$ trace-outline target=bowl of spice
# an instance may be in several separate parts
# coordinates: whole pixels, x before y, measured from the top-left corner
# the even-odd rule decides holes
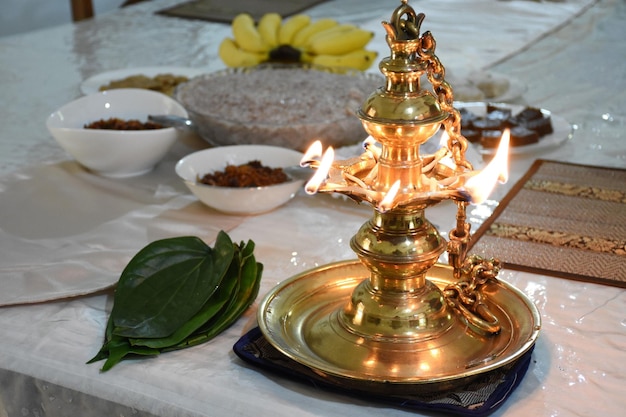
[[[144,174],[150,171],[161,161],[178,138],[185,133],[171,127],[166,127],[148,120],[148,115],[153,114],[173,115],[187,118],[188,114],[182,105],[167,95],[158,92],[142,89],[116,89],[83,96],[59,108],[46,119],[46,126],[51,134],[63,149],[69,153],[77,162],[94,173],[109,177],[128,177]]]
[[[291,177],[288,173],[287,167],[298,166],[303,154],[297,151],[281,147],[265,145],[233,145],[206,149],[195,152],[183,158],[176,164],[175,171],[194,195],[204,204],[221,212],[238,215],[254,215],[270,211],[288,202],[303,188],[304,179]]]

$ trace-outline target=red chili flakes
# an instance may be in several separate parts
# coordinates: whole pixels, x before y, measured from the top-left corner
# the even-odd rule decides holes
[[[227,165],[224,171],[210,172],[197,180],[201,183],[214,186],[233,187],[243,188],[244,187],[256,187],[272,185],[285,182],[290,179],[281,168],[273,168],[262,165],[257,159],[241,165]]]
[[[86,129],[120,130],[152,130],[165,128],[161,124],[149,121],[143,122],[134,119],[130,120],[125,120],[117,118],[110,118],[108,119],[103,119],[84,125],[85,130]]]

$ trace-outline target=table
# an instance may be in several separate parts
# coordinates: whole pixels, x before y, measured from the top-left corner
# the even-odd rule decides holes
[[[81,169],[60,149],[46,131],[43,121],[52,110],[80,95],[80,81],[92,75],[117,68],[162,65],[197,67],[212,71],[223,67],[216,55],[217,44],[230,30],[224,25],[158,16],[152,12],[177,3],[173,0],[159,0],[105,14],[92,20],[0,39],[0,75],[3,85],[0,137],[0,291],[6,294],[8,282],[19,277],[49,284],[42,292],[55,293],[66,279],[114,281],[131,256],[151,240],[192,233],[209,241],[221,227],[236,240],[255,240],[258,259],[265,264],[261,296],[280,281],[302,271],[334,261],[355,258],[347,242],[369,215],[371,210],[330,196],[298,195],[291,203],[271,213],[247,218],[220,215],[199,205],[173,176],[173,166],[179,158],[205,145],[201,143],[178,143],[153,173],[137,178],[115,181],[96,177]],[[275,416],[377,415],[406,416],[419,414],[304,386],[248,367],[232,353],[232,344],[255,322],[253,309],[223,334],[207,344],[144,361],[127,361],[106,373],[100,373],[98,365],[84,365],[98,351],[112,301],[110,289],[91,294],[30,304],[0,306],[0,415]],[[622,0],[547,2],[477,0],[465,8],[462,0],[447,0],[438,2],[410,2],[427,16],[423,29],[432,31],[438,41],[438,53],[448,69],[486,68],[519,78],[529,87],[519,101],[547,108],[570,121],[575,127],[575,136],[557,149],[511,158],[511,181],[495,191],[489,204],[495,204],[537,158],[626,168],[626,146],[623,138],[626,116],[626,76],[623,20],[626,16],[626,3]],[[623,384],[626,373],[626,291],[618,288],[506,270],[499,276],[524,291],[540,311],[543,323],[530,368],[521,385],[494,415],[521,416],[591,415],[620,416],[626,407]],[[309,10],[313,17],[332,16],[380,31],[378,22],[388,18],[397,1],[329,1]],[[451,226],[450,206],[429,211],[429,218],[444,229]],[[384,51],[382,39],[374,45]]]

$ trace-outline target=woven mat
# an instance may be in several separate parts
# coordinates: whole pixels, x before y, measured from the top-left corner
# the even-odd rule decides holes
[[[490,415],[500,407],[510,396],[521,382],[529,367],[534,345],[515,361],[480,375],[465,384],[450,391],[432,392],[421,392],[419,385],[415,385],[415,392],[408,391],[401,394],[393,394],[386,392],[386,384],[369,384],[355,380],[324,375],[285,356],[268,342],[259,328],[255,327],[239,339],[233,347],[234,352],[244,361],[261,369],[319,388],[367,400],[387,404],[401,409],[434,412],[469,417],[482,417]]]
[[[545,160],[538,160],[500,203],[496,210],[474,234],[470,251],[484,257],[494,257],[500,259],[506,268],[621,287],[626,287],[626,170],[562,163]]]
[[[156,12],[159,14],[170,16],[211,21],[219,22],[230,23],[237,14],[244,12],[248,13],[257,21],[263,15],[270,12],[275,12],[285,17],[298,13],[308,8],[328,0],[238,0],[234,1],[216,0],[195,0],[187,2]]]

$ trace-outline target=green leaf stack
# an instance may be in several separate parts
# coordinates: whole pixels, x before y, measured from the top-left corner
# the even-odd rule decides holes
[[[234,244],[226,232],[220,231],[213,249],[197,237],[190,236],[171,238],[152,242],[135,255],[121,274],[115,293],[113,307],[106,327],[104,344],[96,356],[87,363],[106,359],[101,371],[107,371],[126,357],[153,356],[165,352],[197,345],[211,339],[235,322],[254,301],[258,295],[263,266],[254,259],[254,242]]]

